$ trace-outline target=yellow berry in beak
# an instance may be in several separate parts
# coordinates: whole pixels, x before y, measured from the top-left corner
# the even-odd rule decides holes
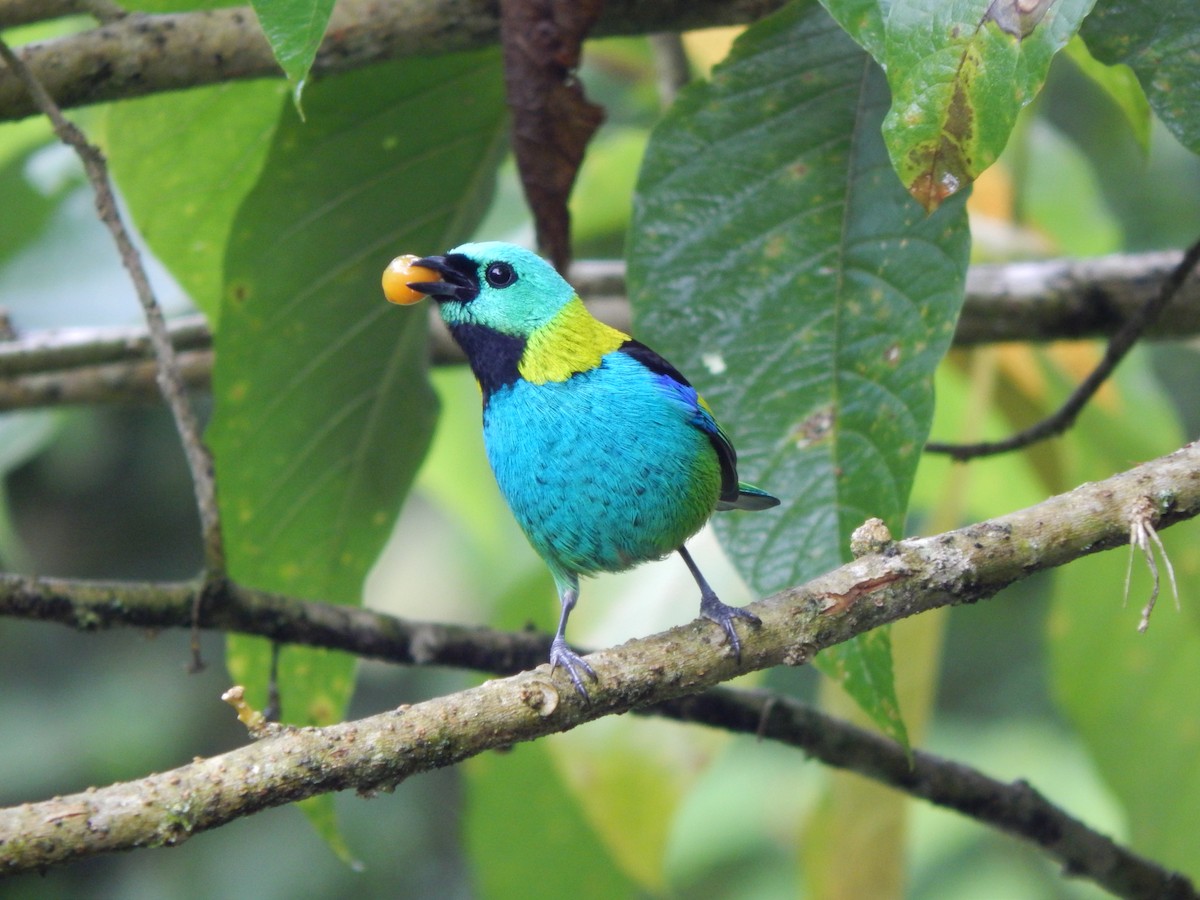
[[[411,283],[436,282],[441,280],[440,274],[432,269],[412,265],[419,257],[412,255],[402,255],[392,260],[385,270],[382,277],[382,286],[385,297],[391,303],[402,305],[415,304],[427,296],[407,286]]]

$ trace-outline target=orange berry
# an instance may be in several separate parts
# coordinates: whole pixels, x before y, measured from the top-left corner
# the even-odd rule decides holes
[[[392,303],[402,305],[410,305],[418,302],[427,296],[408,287],[409,283],[441,281],[441,275],[432,269],[412,265],[419,257],[412,255],[402,255],[392,260],[385,270],[382,277],[382,285],[385,298]]]

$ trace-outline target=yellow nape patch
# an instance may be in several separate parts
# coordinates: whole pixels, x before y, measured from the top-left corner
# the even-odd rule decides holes
[[[625,334],[599,321],[592,316],[579,298],[575,297],[557,313],[553,319],[530,334],[518,367],[521,377],[534,384],[566,381],[574,375],[597,367],[603,356],[619,348],[629,337]]]

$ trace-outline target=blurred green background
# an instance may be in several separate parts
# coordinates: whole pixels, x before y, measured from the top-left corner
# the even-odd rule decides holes
[[[513,896],[525,884],[527,895],[769,897],[804,895],[827,822],[831,773],[784,747],[625,716],[419,777],[375,798],[336,797],[341,828],[360,869],[342,864],[294,807],[272,810],[195,837],[180,847],[97,859],[7,881],[5,897]],[[1004,779],[1023,778],[1087,823],[1196,876],[1200,828],[1190,804],[1159,838],[1131,834],[1126,791],[1165,804],[1196,757],[1155,758],[1156,747],[1195,747],[1196,710],[1178,701],[1196,670],[1200,548],[1192,523],[1164,535],[1185,598],[1182,617],[1164,595],[1147,636],[1134,634],[1149,578],[1137,562],[1129,604],[1120,608],[1125,554],[1113,552],[1022,583],[992,602],[945,612],[897,636],[899,678],[936,681],[934,708],[921,745]],[[205,672],[188,675],[185,632],[78,634],[57,625],[0,620],[0,805],[10,805],[142,775],[239,746],[247,736],[219,695],[229,686],[220,636],[204,635]],[[5,570],[86,578],[177,579],[192,577],[202,564],[190,484],[170,420],[162,409],[129,407],[10,413],[0,417],[0,459],[5,471],[0,554]],[[1142,147],[1124,117],[1073,61],[1059,56],[1042,97],[1025,111],[1004,157],[978,184],[971,204],[977,261],[1182,247],[1200,233],[1200,163],[1157,124]],[[367,604],[404,617],[522,627],[530,618],[528,596],[545,596],[534,624],[548,629],[556,607],[547,577],[496,493],[478,434],[478,393],[467,371],[448,369],[434,373],[443,412],[432,449],[387,548],[367,583]],[[957,467],[937,458],[922,462],[909,533],[928,533],[1005,512],[1175,448],[1196,434],[1200,355],[1193,340],[1143,347],[1127,361],[1070,438],[1024,454]],[[34,120],[0,132],[0,303],[19,330],[137,321],[137,306],[72,157]],[[578,258],[621,256],[640,154],[659,112],[652,57],[644,39],[589,43],[583,79],[609,116],[589,153],[572,202]],[[912,804],[904,850],[909,898],[1066,898],[1103,896],[1097,889],[1069,881],[1032,848],[952,814]],[[995,347],[953,353],[939,374],[935,440],[1006,432],[1052,409],[1100,350],[1089,343],[1041,348]],[[686,569],[670,560],[592,583],[572,622],[576,641],[606,646],[679,623],[693,615]],[[1121,728],[1126,710],[1104,693],[1103,658],[1140,659],[1144,702],[1162,701],[1162,726],[1180,728],[1180,741],[1146,735],[1144,756],[1102,737]],[[363,663],[350,717],[466,687],[478,675]],[[529,241],[531,230],[509,160],[480,236]],[[694,551],[727,603],[752,599],[707,533]],[[775,670],[751,681],[815,699],[821,691],[812,670]],[[905,641],[940,643],[940,671],[906,671]],[[711,31],[688,40],[699,69],[721,57],[730,35]],[[156,275],[173,311],[187,309],[187,300],[161,268]],[[1093,642],[1055,642],[1055,635],[1088,626]],[[102,132],[102,111],[83,111],[79,122]]]

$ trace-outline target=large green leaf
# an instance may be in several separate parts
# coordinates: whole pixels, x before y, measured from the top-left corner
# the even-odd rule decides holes
[[[399,251],[440,251],[468,235],[490,192],[505,120],[497,54],[446,57],[435,66],[408,60],[315,85],[309,94],[309,124],[287,118],[275,134],[264,173],[237,215],[226,260],[226,293],[214,380],[215,414],[208,436],[214,450],[230,572],[239,581],[269,590],[338,603],[359,603],[363,578],[382,546],[430,436],[436,404],[425,377],[426,308],[400,310],[383,302],[378,279],[388,260]],[[340,717],[352,683],[350,657],[288,647],[282,655],[280,678],[286,719],[315,724]],[[268,650],[259,639],[232,639],[229,666],[262,703]]]
[[[287,89],[279,82],[258,81],[233,83],[127,101],[109,106],[105,142],[112,170],[143,237],[216,328],[222,296],[222,262],[233,221],[241,203],[258,178],[281,116],[293,114],[282,101]]]
[[[1095,0],[1047,0],[1023,5],[1011,0],[821,0],[827,8],[885,69],[893,96],[891,109],[884,123],[884,135],[894,167],[911,194],[931,210],[970,183],[996,159],[1005,146],[1020,109],[1037,95],[1052,59],[1078,29]]]
[[[1123,63],[1131,67],[1140,81],[1152,108],[1181,142],[1194,152],[1200,153],[1200,5],[1193,0],[1110,0],[1100,3],[1084,23],[1081,34],[1095,58],[1107,64]]]
[[[504,109],[497,53],[443,58],[437,66],[406,60],[325,82],[309,91],[309,124],[288,117],[276,131],[262,177],[237,213],[226,257],[222,327],[214,376],[216,410],[208,435],[214,454],[230,575],[243,584],[338,603],[360,603],[363,580],[383,545],[430,440],[437,403],[427,382],[426,309],[398,310],[382,301],[379,279],[383,268],[396,252],[445,248],[467,237],[486,205],[503,141]],[[323,725],[341,717],[353,690],[355,659],[347,654],[287,646],[279,654],[278,679],[285,721]],[[272,648],[263,639],[230,636],[225,657],[231,675],[260,707],[265,703]],[[336,854],[349,861],[329,795],[306,801],[305,812]]]
[[[642,335],[695,379],[728,427],[739,449],[743,475],[784,498],[780,511],[717,517],[718,533],[744,576],[762,594],[801,582],[848,559],[849,533],[868,516],[880,516],[899,535],[916,464],[933,414],[932,372],[948,346],[962,296],[969,240],[961,202],[929,218],[894,180],[879,133],[888,93],[877,68],[819,8],[792,6],[750,28],[709,82],[687,90],[652,137],[641,175],[629,248],[630,292]],[[890,655],[884,638],[823,655],[826,668],[843,670],[845,686],[887,732],[904,737],[890,682]]]

